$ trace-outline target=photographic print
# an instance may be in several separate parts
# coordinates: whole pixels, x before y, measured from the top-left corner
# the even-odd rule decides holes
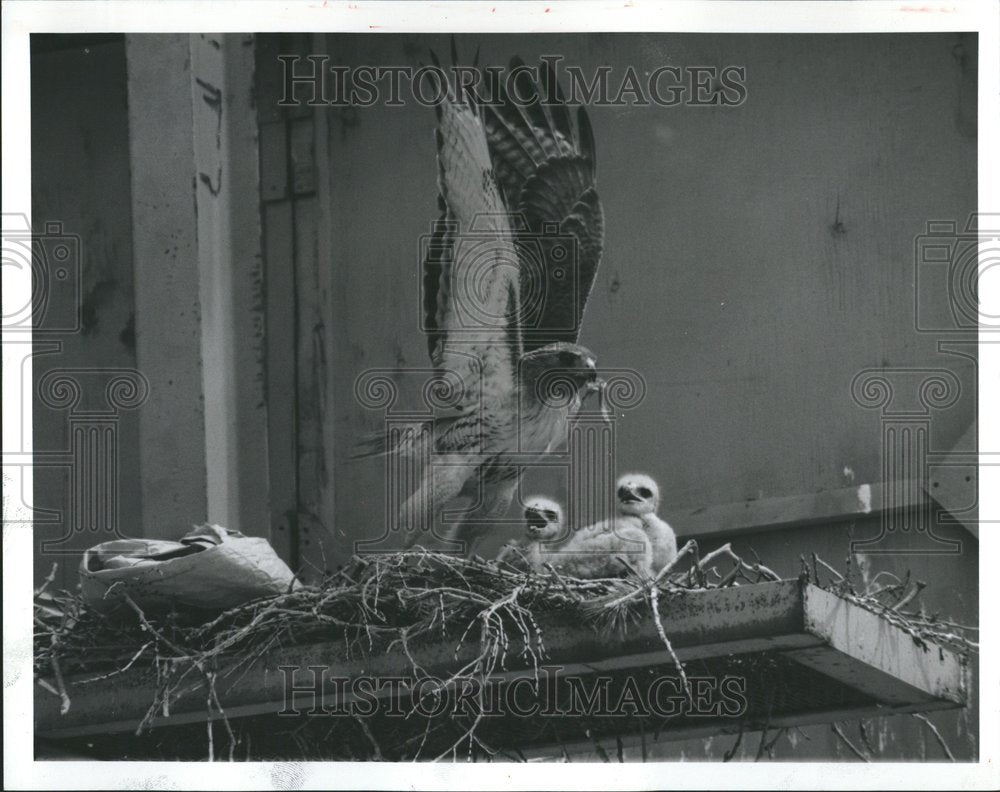
[[[808,30],[548,24],[535,28],[424,28],[361,23],[333,3],[346,22],[232,32],[32,28],[24,39],[24,139],[30,138],[30,205],[4,203],[4,277],[31,277],[21,304],[4,297],[5,553],[17,528],[21,597],[32,591],[32,636],[24,638],[27,761],[39,767],[102,767],[141,761],[153,786],[204,783],[185,763],[268,768],[258,783],[306,789],[337,767],[382,767],[379,785],[422,783],[396,763],[492,766],[683,767],[849,768],[864,763],[976,769],[990,754],[980,654],[982,480],[985,349],[991,327],[978,287],[1000,237],[1000,215],[982,203],[981,47],[996,47],[976,26]],[[588,784],[579,767],[571,777],[520,775],[514,786]],[[357,768],[334,785],[364,784]]]

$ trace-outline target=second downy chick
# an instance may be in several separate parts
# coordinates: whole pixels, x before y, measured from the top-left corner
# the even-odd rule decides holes
[[[677,544],[676,535],[670,525],[658,517],[656,513],[660,503],[660,493],[658,485],[650,476],[640,473],[628,473],[619,478],[616,489],[620,512],[638,518],[652,545],[652,572],[656,574],[677,556]]]

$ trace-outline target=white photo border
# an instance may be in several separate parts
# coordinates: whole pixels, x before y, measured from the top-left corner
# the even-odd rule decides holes
[[[33,32],[366,32],[640,32],[891,32],[973,31],[979,33],[979,212],[1000,212],[1000,114],[1000,27],[995,0],[912,0],[724,1],[565,0],[498,2],[378,2],[234,0],[116,0],[9,0],[2,6],[3,211],[30,214],[30,139],[29,34]],[[723,789],[807,788],[812,789],[994,789],[1000,787],[1000,646],[992,609],[981,607],[980,758],[977,764],[913,763],[669,763],[629,764],[527,764],[263,763],[115,762],[34,761],[31,587],[32,526],[10,491],[31,492],[31,471],[4,467],[3,552],[4,588],[4,787],[12,789],[250,789],[254,788],[595,789],[682,788]],[[984,525],[1000,521],[1000,466],[983,465],[989,450],[1000,453],[1000,413],[988,406],[1000,404],[1000,344],[986,336],[979,346],[980,519]],[[3,339],[3,422],[5,443],[19,435],[21,416],[31,416],[30,359],[22,366],[27,344],[9,344]],[[1000,532],[980,531],[980,603],[1000,602],[1000,578],[989,564],[1000,549]],[[3,267],[3,308],[28,304],[30,287],[26,272]],[[980,316],[1000,316],[1000,276],[979,281]]]

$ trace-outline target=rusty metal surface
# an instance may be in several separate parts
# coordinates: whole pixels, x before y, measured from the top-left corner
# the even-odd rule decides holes
[[[964,706],[967,694],[963,683],[964,667],[957,654],[942,648],[920,642],[872,612],[853,604],[811,584],[804,591],[804,613],[806,629],[823,641],[821,645],[788,652],[796,661],[822,672],[828,677],[844,681],[888,705],[901,706],[917,703],[938,703],[941,707]]]

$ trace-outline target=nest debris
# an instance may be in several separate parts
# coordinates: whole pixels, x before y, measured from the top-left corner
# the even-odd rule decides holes
[[[600,630],[622,630],[646,617],[652,619],[686,689],[688,681],[660,618],[659,597],[781,579],[758,559],[748,562],[726,545],[700,558],[697,543],[689,540],[672,563],[650,581],[629,570],[621,578],[581,579],[565,576],[547,564],[543,572],[522,571],[507,563],[462,558],[421,549],[388,555],[361,557],[322,581],[212,615],[188,613],[148,614],[126,596],[131,614],[105,614],[87,607],[78,594],[50,590],[56,569],[35,594],[34,673],[39,684],[60,699],[64,714],[72,705],[70,687],[110,679],[138,666],[156,668],[156,693],[135,733],[142,734],[158,716],[169,716],[171,701],[200,677],[208,684],[207,707],[222,723],[228,735],[230,760],[239,743],[215,690],[218,677],[243,671],[273,649],[342,640],[346,655],[399,648],[410,662],[415,679],[429,676],[410,651],[418,643],[454,644],[455,670],[435,688],[421,695],[436,695],[465,681],[475,681],[483,691],[492,675],[507,670],[511,653],[536,673],[546,656],[543,632],[536,618],[539,614],[564,612],[578,617]],[[814,555],[809,564],[803,559],[803,577],[876,613],[908,632],[922,647],[934,642],[965,654],[976,651],[975,630],[913,608],[925,584],[882,571],[865,588],[854,580],[850,568],[843,575]],[[459,748],[497,754],[476,735],[481,713],[458,729],[450,748],[436,757],[423,756],[430,720],[420,743],[407,748],[406,759],[458,757]],[[359,717],[363,748],[355,758],[382,758],[384,751],[369,726]],[[208,725],[208,757],[215,757],[211,720]]]

